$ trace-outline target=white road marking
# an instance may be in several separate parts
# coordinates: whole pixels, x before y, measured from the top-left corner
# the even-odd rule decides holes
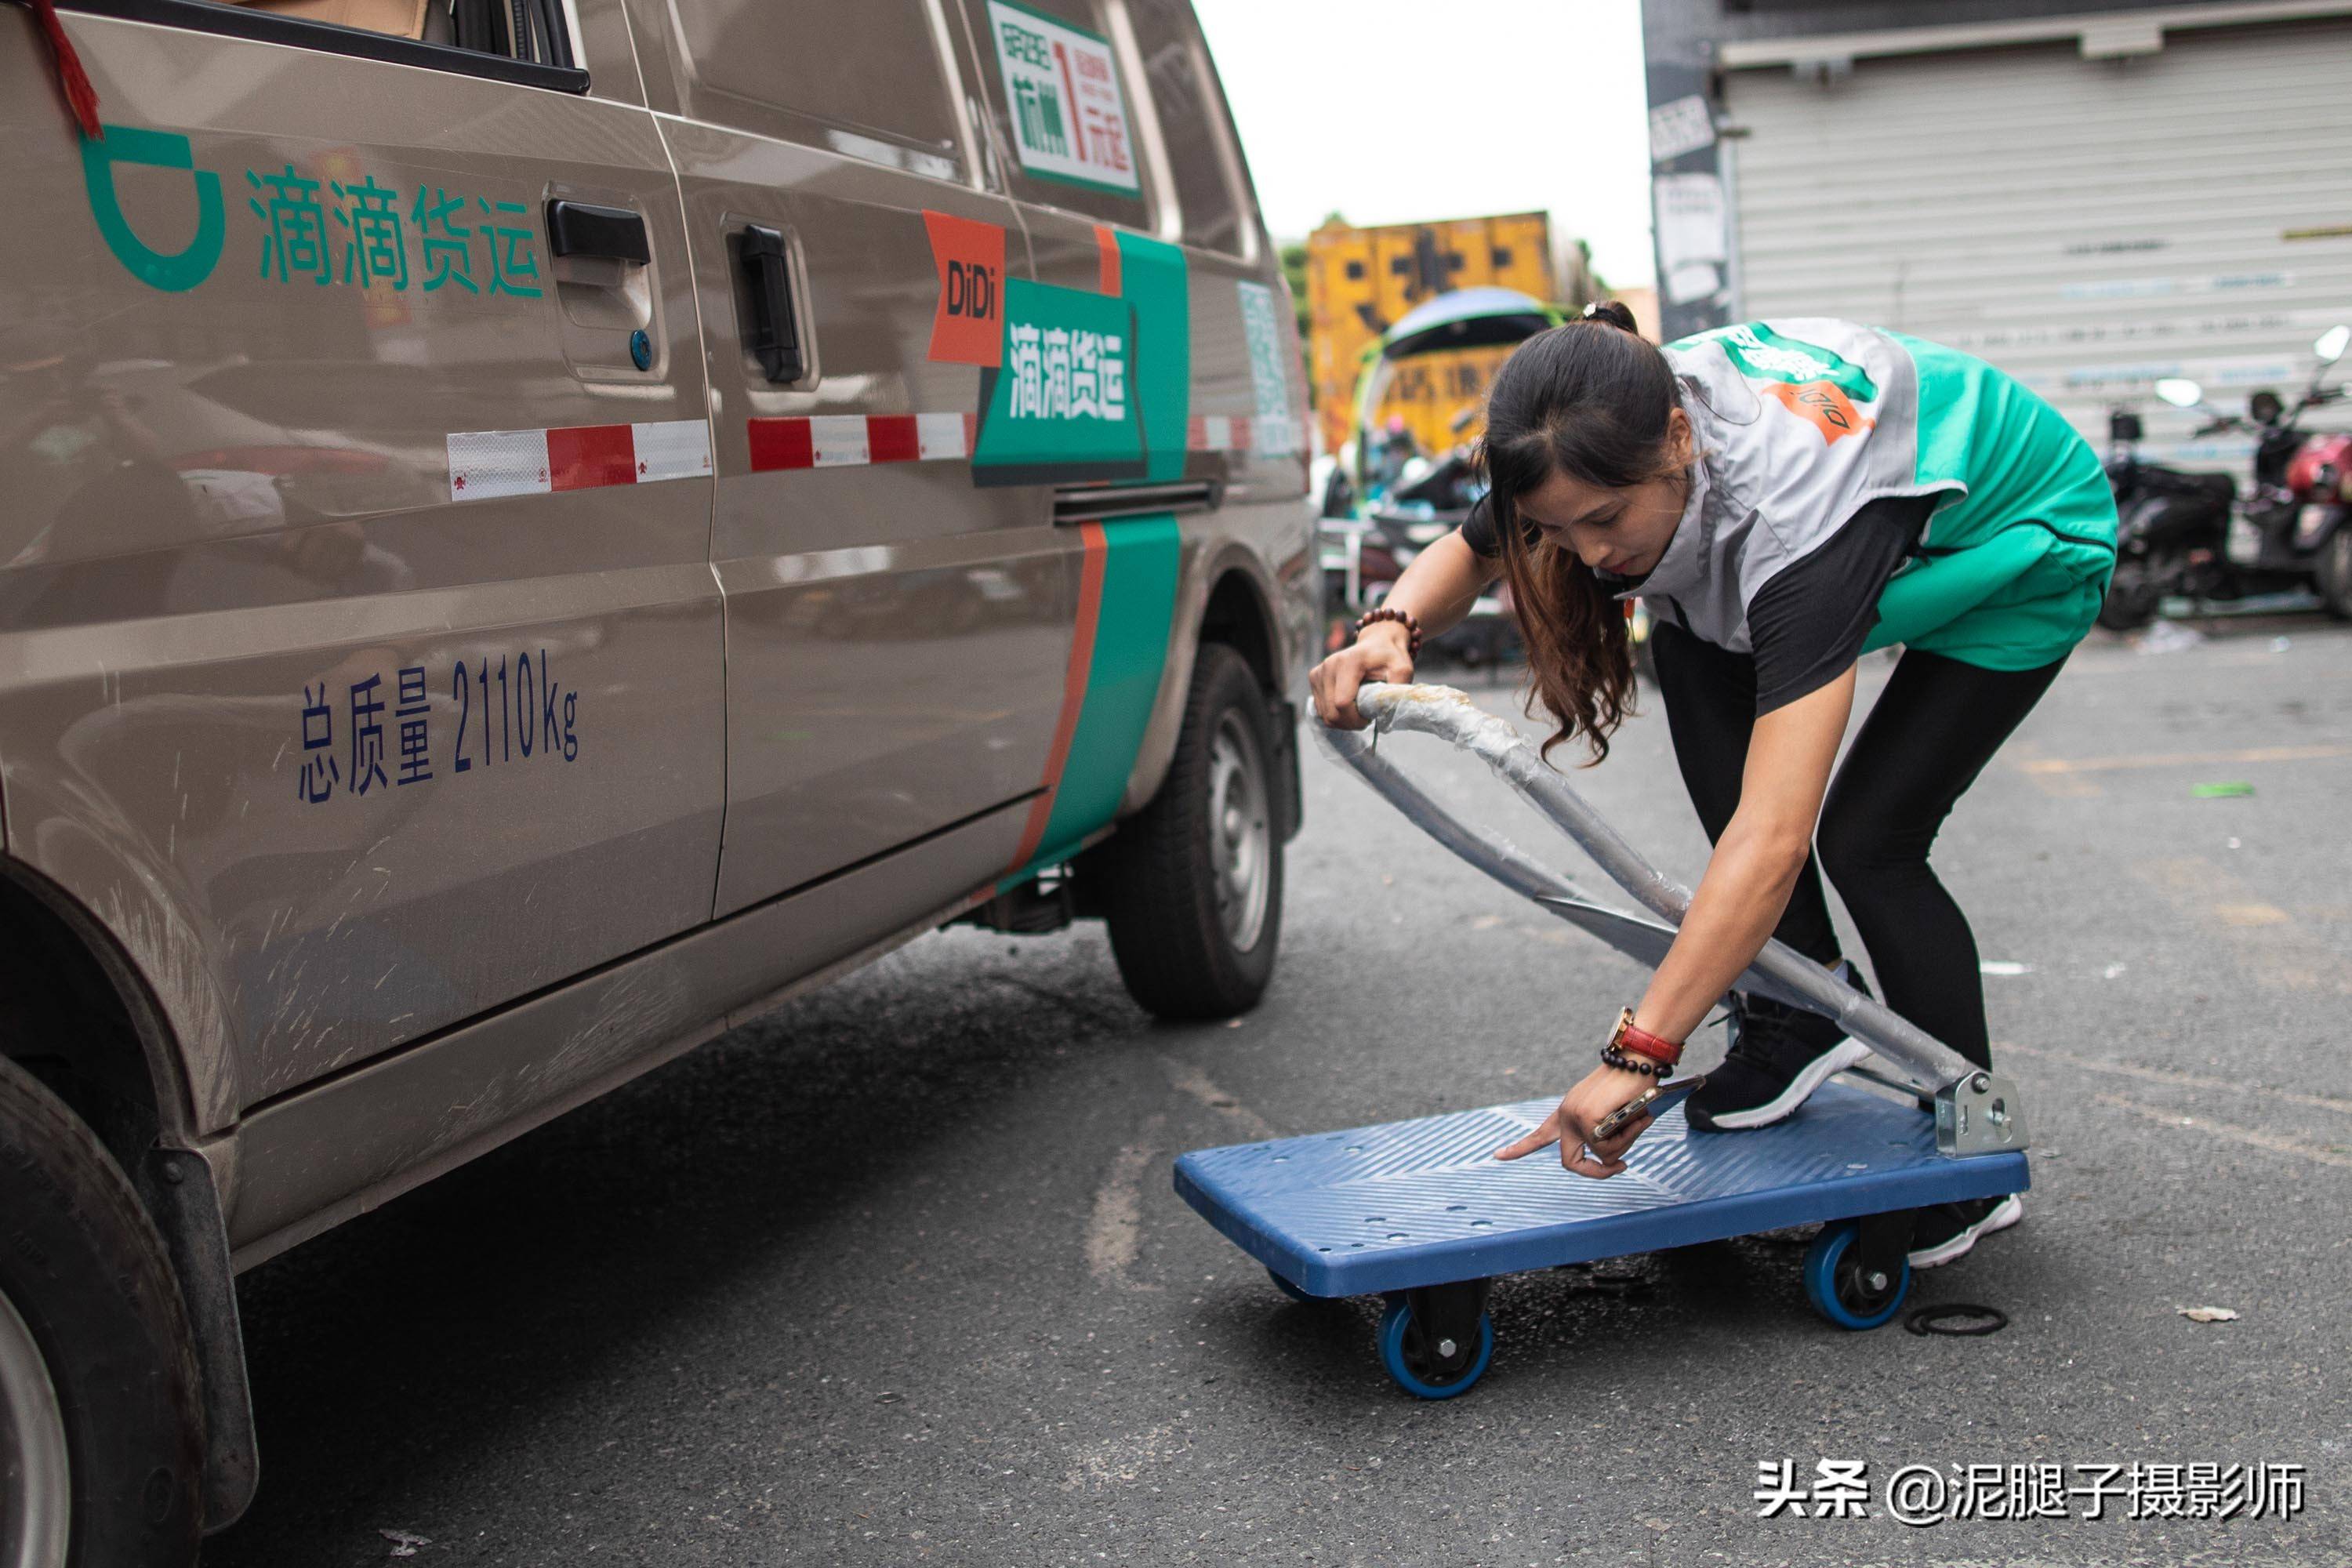
[[[2101,1093],[2093,1096],[2098,1102],[2122,1109],[2164,1125],[2206,1136],[2218,1137],[2270,1152],[2291,1155],[2336,1168],[2352,1169],[2352,1156],[2319,1148],[2278,1133],[2237,1126],[2205,1116],[2189,1116],[2172,1110],[2147,1105],[2121,1097]]]
[[[1137,1142],[1120,1147],[1097,1193],[1084,1238],[1084,1254],[1090,1272],[1098,1279],[1127,1290],[1155,1291],[1160,1287],[1136,1279],[1130,1272],[1139,1255],[1142,1177],[1158,1152],[1159,1135],[1164,1126],[1165,1118],[1156,1114],[1145,1121]]]

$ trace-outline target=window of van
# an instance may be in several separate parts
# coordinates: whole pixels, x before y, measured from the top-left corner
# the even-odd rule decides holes
[[[962,0],[982,62],[995,90],[997,129],[1013,192],[1026,200],[1142,229],[1151,226],[1149,183],[1137,137],[1135,92],[1120,65],[1100,0]]]
[[[481,76],[562,91],[586,93],[589,75],[576,66],[564,0],[58,0],[62,7],[164,26]]]
[[[940,42],[925,0],[794,0],[786,7],[770,0],[672,0],[696,77],[705,88],[751,108],[737,128],[899,164],[942,178],[959,178],[962,168],[957,106],[940,54]],[[912,160],[893,153],[892,147],[915,152]]]
[[[1222,94],[1200,36],[1191,0],[1127,0],[1127,8],[1169,159],[1186,244],[1234,255],[1249,255],[1251,233],[1240,195],[1240,169],[1224,118]]]

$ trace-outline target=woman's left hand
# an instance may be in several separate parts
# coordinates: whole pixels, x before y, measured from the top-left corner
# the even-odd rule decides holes
[[[1607,1179],[1626,1168],[1622,1155],[1654,1120],[1646,1111],[1600,1144],[1587,1142],[1592,1128],[1612,1112],[1640,1096],[1654,1081],[1643,1075],[1603,1065],[1597,1067],[1571,1089],[1545,1121],[1524,1137],[1494,1152],[1495,1159],[1514,1160],[1559,1143],[1562,1166],[1568,1171],[1594,1179]]]

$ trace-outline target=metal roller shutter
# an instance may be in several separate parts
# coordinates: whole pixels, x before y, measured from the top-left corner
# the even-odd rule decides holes
[[[2201,380],[2214,403],[2236,412],[2255,387],[2298,392],[2312,370],[2311,341],[2352,310],[2352,26],[2340,22],[2174,33],[2158,54],[2087,60],[2070,44],[1864,59],[1825,86],[1782,68],[1732,71],[1727,82],[1739,311],[1747,317],[1828,314],[1888,325],[1977,353],[2021,377],[2103,446],[2109,405],[2127,402],[2147,418],[2147,457],[2200,467],[2240,467],[2251,444],[2233,437],[2190,440],[2197,419],[2157,402],[2152,382],[2177,374]],[[2314,426],[2346,423],[2342,407],[2321,410]]]

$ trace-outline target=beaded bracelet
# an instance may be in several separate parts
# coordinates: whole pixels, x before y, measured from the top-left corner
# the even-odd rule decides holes
[[[1383,606],[1370,611],[1357,620],[1354,629],[1359,637],[1371,625],[1385,621],[1396,622],[1407,629],[1409,656],[1417,656],[1423,643],[1423,630],[1419,622],[1410,612]]]
[[[1601,1058],[1603,1062],[1613,1068],[1663,1080],[1674,1070],[1672,1066],[1648,1058],[1628,1053],[1614,1046],[1602,1047]]]

